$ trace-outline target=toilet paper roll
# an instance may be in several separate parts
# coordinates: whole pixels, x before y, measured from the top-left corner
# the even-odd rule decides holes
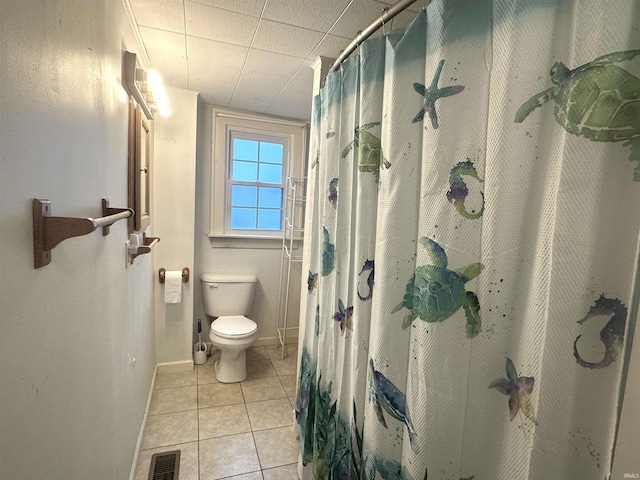
[[[165,276],[165,286],[164,299],[167,304],[177,303],[181,303],[182,281],[182,271],[166,271]]]

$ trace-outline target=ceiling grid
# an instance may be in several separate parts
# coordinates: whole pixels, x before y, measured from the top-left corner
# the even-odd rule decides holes
[[[310,119],[312,83],[311,63],[319,56],[336,58],[342,49],[363,29],[383,13],[396,0],[129,0],[152,66],[163,76],[166,85],[200,92],[203,101],[210,104],[305,120]],[[422,6],[418,2],[394,19],[393,28],[404,27],[410,23]]]

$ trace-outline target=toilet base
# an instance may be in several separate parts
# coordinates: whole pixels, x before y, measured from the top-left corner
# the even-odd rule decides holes
[[[215,362],[216,379],[221,383],[236,383],[244,381],[247,377],[246,362],[246,349],[239,352],[231,352],[222,350],[220,359]]]

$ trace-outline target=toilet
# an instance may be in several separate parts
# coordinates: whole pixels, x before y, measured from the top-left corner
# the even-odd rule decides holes
[[[201,280],[205,313],[214,319],[211,325],[209,337],[213,345],[221,351],[220,359],[215,363],[216,379],[222,383],[230,383],[241,382],[247,378],[246,363],[246,351],[258,338],[257,324],[252,320],[246,317],[251,308],[257,277],[252,274],[202,273]]]

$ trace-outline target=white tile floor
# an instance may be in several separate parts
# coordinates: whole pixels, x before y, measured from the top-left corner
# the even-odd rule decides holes
[[[282,361],[280,349],[269,347],[250,347],[247,356],[248,379],[238,384],[221,384],[216,380],[213,366],[218,355],[209,358],[207,364],[198,366],[192,371],[157,375],[146,426],[136,467],[135,480],[148,480],[151,454],[179,449],[181,453],[180,464],[180,480],[298,480],[296,461],[299,447],[293,428],[295,400],[297,354],[295,345],[287,345],[287,357]]]

